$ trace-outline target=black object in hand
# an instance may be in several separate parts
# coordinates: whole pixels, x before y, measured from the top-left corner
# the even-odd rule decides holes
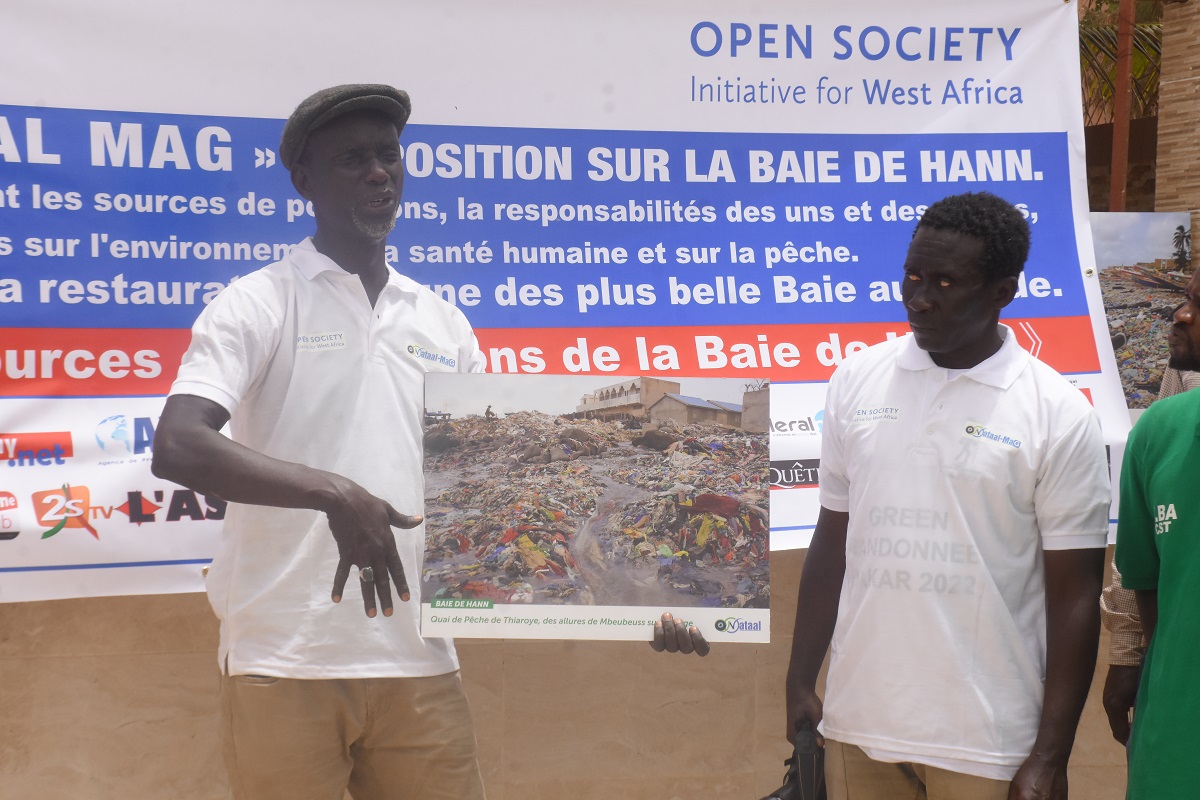
[[[794,740],[794,748],[792,757],[784,761],[787,768],[783,785],[762,800],[827,800],[824,771],[824,749],[819,746],[816,735],[808,721],[804,721],[800,725]]]

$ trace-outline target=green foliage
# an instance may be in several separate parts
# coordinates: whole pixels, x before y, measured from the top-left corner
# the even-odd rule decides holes
[[[1116,25],[1119,17],[1120,0],[1093,0],[1090,7],[1084,13],[1081,19],[1081,24],[1092,25]],[[1135,4],[1135,23],[1161,22],[1163,14],[1162,0],[1139,0]]]
[[[1115,24],[1098,24],[1090,23],[1085,21],[1080,23],[1080,53],[1085,124],[1090,125],[1112,122],[1117,44],[1117,29]],[[1155,116],[1158,110],[1159,78],[1161,55],[1162,26],[1160,22],[1140,22],[1135,24],[1131,62],[1132,84],[1131,118]],[[1117,6],[1117,0],[1097,0],[1097,8],[1087,13],[1099,13],[1101,6]]]

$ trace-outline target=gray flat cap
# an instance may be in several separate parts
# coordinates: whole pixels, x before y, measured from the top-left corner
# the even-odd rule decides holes
[[[316,92],[299,104],[285,124],[281,139],[279,151],[280,160],[284,167],[290,170],[302,154],[309,135],[321,126],[346,113],[367,109],[382,112],[391,118],[400,133],[408,119],[411,109],[408,93],[387,85],[375,84],[351,84],[332,87]]]

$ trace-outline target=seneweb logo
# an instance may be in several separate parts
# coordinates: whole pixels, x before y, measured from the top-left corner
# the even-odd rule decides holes
[[[81,528],[89,532],[94,538],[99,539],[99,533],[90,525],[89,516],[91,507],[89,487],[83,486],[72,486],[65,484],[58,489],[50,490],[34,493],[32,497],[38,524],[47,528],[41,535],[42,539],[50,538],[67,528]]]
[[[0,541],[10,540],[19,535],[19,528],[14,515],[18,507],[17,498],[12,493],[5,491],[0,491]]]

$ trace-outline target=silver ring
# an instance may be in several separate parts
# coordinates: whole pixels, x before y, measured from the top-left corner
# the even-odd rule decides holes
[[[360,569],[359,577],[362,583],[372,583],[375,579],[372,566],[368,566]]]

